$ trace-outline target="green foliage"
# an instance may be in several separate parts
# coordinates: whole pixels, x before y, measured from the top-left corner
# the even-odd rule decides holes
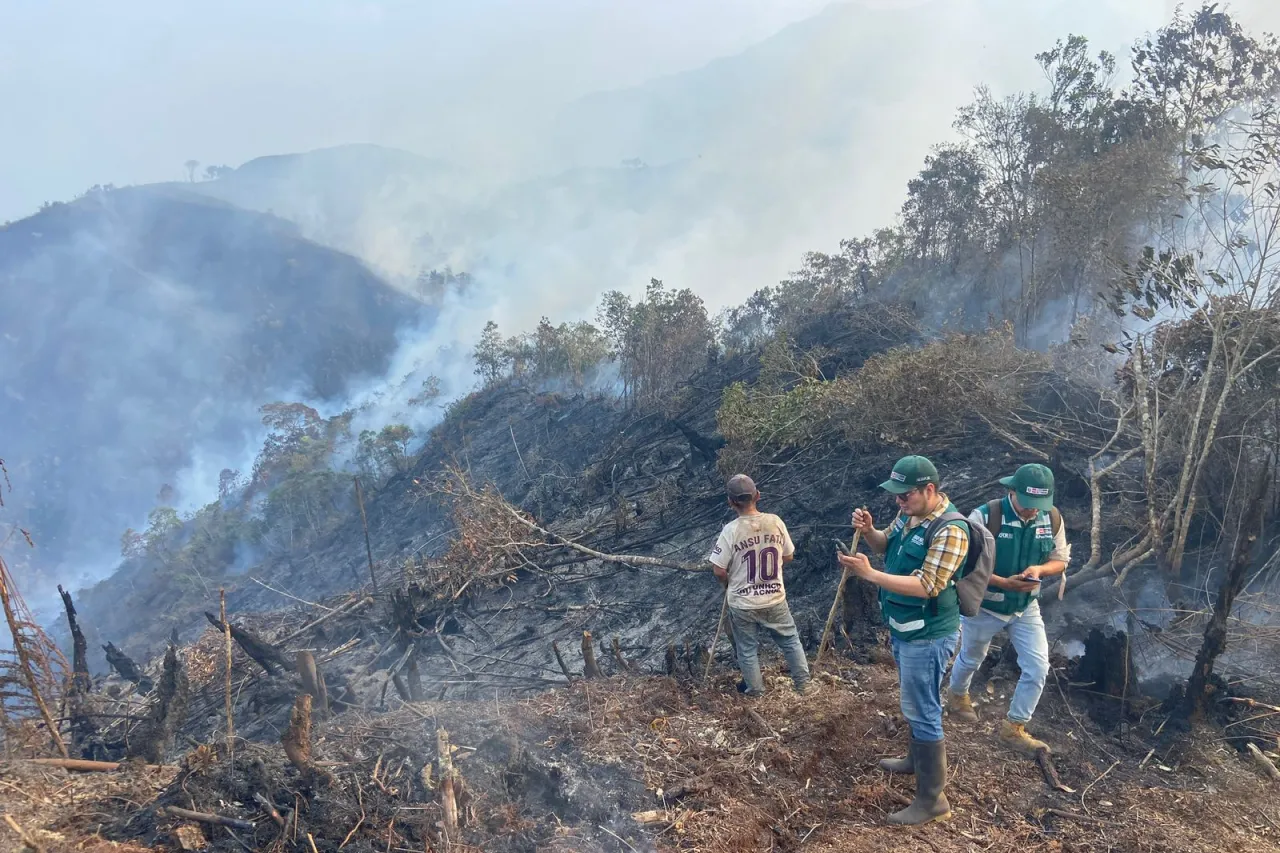
[[[609,350],[603,335],[595,326],[586,322],[552,324],[544,315],[533,332],[503,339],[494,320],[488,322],[473,352],[476,365],[475,371],[485,387],[509,377],[536,383],[561,379],[576,389],[584,387],[601,364],[609,358]]]
[[[743,470],[752,463],[789,450],[835,443],[855,452],[871,447],[921,448],[962,439],[975,423],[998,424],[1023,407],[1023,398],[1049,365],[1045,356],[1016,347],[1008,325],[977,335],[951,334],[920,347],[901,346],[870,357],[858,371],[829,381],[811,373],[787,374],[767,368],[754,386],[738,382],[725,389],[717,416],[718,429],[728,442],[720,457],[721,471]],[[775,362],[781,357],[772,353],[768,358]]]
[[[643,300],[633,303],[623,292],[611,291],[604,294],[597,314],[611,353],[618,366],[623,386],[623,397],[630,403],[644,409],[659,408],[694,370],[707,362],[708,353],[714,343],[714,335],[703,301],[691,289],[667,290],[660,280],[651,279]]]
[[[805,255],[802,267],[777,285],[758,289],[743,305],[727,309],[719,318],[720,342],[728,353],[748,352],[764,344],[772,334],[790,332],[816,314],[854,305],[884,280],[887,272],[898,265],[904,253],[904,233],[897,228],[878,229],[872,237],[841,240],[839,254],[812,252]]]

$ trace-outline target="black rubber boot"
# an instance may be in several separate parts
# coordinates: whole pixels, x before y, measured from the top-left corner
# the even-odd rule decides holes
[[[887,823],[903,825],[917,825],[950,817],[951,811],[944,792],[947,774],[947,765],[945,741],[923,742],[912,739],[911,752],[914,761],[916,780],[916,792],[912,803],[906,808],[888,816]]]
[[[898,774],[909,775],[915,773],[914,752],[914,747],[910,745],[906,756],[902,758],[886,758],[879,761],[878,766],[882,769],[888,772]]]

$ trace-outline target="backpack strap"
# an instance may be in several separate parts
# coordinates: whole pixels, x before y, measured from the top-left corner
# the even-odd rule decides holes
[[[1001,528],[1003,524],[1003,511],[1002,507],[1003,499],[995,499],[987,503],[986,526],[990,532],[994,540],[998,541]]]
[[[1053,506],[1050,510],[1052,533],[1055,537],[1061,531],[1063,523],[1061,514],[1057,507]]]

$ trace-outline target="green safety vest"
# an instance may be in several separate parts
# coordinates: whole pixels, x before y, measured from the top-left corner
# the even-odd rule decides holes
[[[1050,512],[1040,510],[1032,522],[1026,524],[1015,513],[1007,496],[1000,501],[1002,513],[1001,525],[995,536],[996,558],[993,574],[1006,578],[1019,574],[1030,566],[1042,564],[1055,549],[1055,543]],[[1026,594],[988,586],[984,596],[983,609],[1002,615],[1011,615],[1023,612],[1039,597],[1039,588]],[[978,509],[985,521],[989,521],[989,504],[984,504]]]
[[[944,590],[934,599],[901,595],[881,589],[879,595],[882,613],[894,637],[904,641],[935,639],[956,632],[959,627],[959,601],[954,582],[949,582]],[[898,576],[909,576],[922,567],[927,551],[925,542],[926,522],[907,530],[905,516],[899,516],[889,530],[885,558],[886,573]],[[942,512],[954,512],[959,511],[949,502]],[[952,521],[947,524],[965,524],[961,521]]]

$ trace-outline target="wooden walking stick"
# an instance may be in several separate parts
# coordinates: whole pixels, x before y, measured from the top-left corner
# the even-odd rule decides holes
[[[844,567],[838,585],[836,594],[824,627],[819,646],[814,661],[814,667],[820,662],[831,637],[835,616],[843,598],[845,586],[850,574],[850,570]],[[849,550],[850,554],[856,553],[862,532],[855,530]]]
[[[709,649],[708,659],[704,672],[703,681],[708,679],[714,660],[715,647],[718,643],[719,637],[722,632],[727,610],[728,594],[727,583],[725,593],[722,601],[722,605],[716,631],[711,645]]]

